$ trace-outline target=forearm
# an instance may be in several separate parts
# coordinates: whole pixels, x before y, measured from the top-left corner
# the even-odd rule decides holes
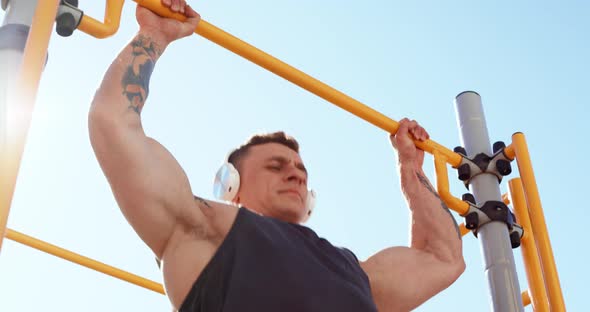
[[[157,60],[167,45],[165,41],[145,31],[140,30],[130,43],[124,48],[113,62],[107,71],[93,101],[91,109],[91,116],[96,116],[120,124],[141,126],[140,115],[149,94],[149,81]]]
[[[421,169],[411,165],[402,165],[400,167],[400,173],[402,181],[402,188],[408,202],[411,213],[411,247],[423,250],[432,253],[438,258],[444,261],[453,261],[462,258],[462,244],[460,232],[457,223],[451,214],[449,209],[442,201],[426,177]]]

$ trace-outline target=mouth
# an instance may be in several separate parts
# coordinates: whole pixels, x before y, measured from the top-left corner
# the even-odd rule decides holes
[[[302,201],[302,197],[300,193],[298,191],[294,190],[285,190],[278,193],[283,194],[294,196],[295,196],[301,201]]]

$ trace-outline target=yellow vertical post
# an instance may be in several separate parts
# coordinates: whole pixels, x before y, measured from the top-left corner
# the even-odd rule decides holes
[[[516,158],[529,212],[533,235],[539,252],[544,279],[546,284],[551,311],[565,311],[565,305],[549,237],[539,194],[525,137],[523,133],[516,133],[512,136],[514,148]]]
[[[527,209],[525,196],[520,178],[516,178],[509,181],[510,198],[513,205],[517,221],[524,228],[524,234],[521,241],[521,247],[526,273],[532,305],[535,312],[549,312],[549,308],[547,298],[547,294],[544,282],[536,245],[533,232],[531,228],[530,217]]]
[[[48,45],[59,4],[59,0],[40,0],[37,5],[26,44],[21,67],[17,80],[15,93],[11,93],[8,102],[8,109],[6,145],[1,147],[0,154],[0,251],[2,246],[2,242],[5,235],[10,207],[14,193],[18,172],[31,119],[40,78],[46,59]]]
[[[469,204],[455,197],[451,194],[449,190],[448,173],[446,166],[446,158],[436,149],[433,154],[434,156],[436,179],[437,190],[443,202],[451,209],[457,212],[462,216],[468,212],[470,207]]]

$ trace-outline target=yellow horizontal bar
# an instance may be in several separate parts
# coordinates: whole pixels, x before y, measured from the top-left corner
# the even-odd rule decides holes
[[[349,112],[392,134],[396,133],[399,126],[397,122],[343,93],[291,66],[255,47],[201,19],[196,29],[195,33],[239,55],[289,81],[311,92]],[[444,155],[447,162],[455,168],[459,166],[462,160],[462,156],[431,140],[422,141],[414,140],[415,145],[423,150],[432,154],[437,151]],[[173,12],[161,4],[161,0],[133,0],[138,4],[162,16],[184,21],[186,17],[182,14]]]
[[[541,203],[539,194],[525,137],[523,133],[515,133],[512,137],[516,158],[528,208],[533,234],[540,256],[544,279],[546,284],[550,307],[552,312],[555,311],[560,312],[565,310],[565,305],[557,271]]]
[[[40,79],[46,60],[47,50],[59,4],[59,0],[51,1],[38,1],[25,47],[21,68],[16,80],[15,90],[7,100],[7,124],[2,126],[7,128],[7,134],[4,139],[4,143],[0,148],[0,250],[1,248],[16,184],[18,174],[27,136],[29,130]]]
[[[116,33],[120,25],[121,14],[124,2],[123,0],[106,0],[104,23],[97,20],[85,14],[82,18],[78,27],[78,29],[97,38],[106,38]]]
[[[6,237],[17,242],[75,263],[128,282],[165,295],[164,289],[162,285],[153,281],[108,265],[78,254],[40,240],[16,231],[9,229],[7,229]]]
[[[504,150],[504,153],[508,159],[513,160],[515,157],[515,153],[513,144],[509,144],[511,145],[506,146]]]
[[[291,82],[311,92],[345,110],[392,134],[396,133],[398,129],[398,122],[384,115],[343,93],[291,66],[222,30],[202,20],[196,29],[196,33],[213,42],[241,56]],[[458,154],[437,143],[432,140],[421,141],[415,140],[414,142],[418,147],[427,152],[433,154],[435,150],[443,154],[453,167],[457,167],[461,164],[462,157]],[[141,3],[148,2],[146,0]]]
[[[537,249],[531,225],[524,192],[520,177],[509,180],[509,195],[513,204],[515,216],[519,224],[523,227],[524,233],[521,242],[522,255],[529,288],[530,295],[533,303],[533,310],[536,312],[549,312],[548,299]]]

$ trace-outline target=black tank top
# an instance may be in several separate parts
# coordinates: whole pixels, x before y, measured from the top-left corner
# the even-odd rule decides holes
[[[328,311],[347,312],[373,312],[378,311],[372,299],[368,278],[358,263],[356,256],[350,250],[335,247],[326,240],[318,237],[314,231],[301,225],[288,223],[272,218],[260,216],[244,208],[240,208],[235,221],[221,245],[195,282],[179,311],[184,312],[247,312],[251,311],[256,312],[324,312]]]

